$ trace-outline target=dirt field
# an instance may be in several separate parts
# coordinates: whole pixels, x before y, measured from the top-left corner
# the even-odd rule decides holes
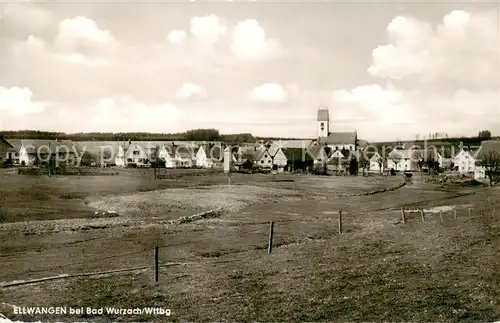
[[[0,293],[0,312],[13,320],[73,321],[90,320],[97,322],[118,321],[326,321],[494,321],[500,319],[500,220],[500,189],[485,187],[445,188],[426,183],[418,176],[401,189],[371,195],[360,195],[364,192],[396,186],[402,181],[401,177],[366,177],[232,174],[230,186],[226,175],[218,174],[180,177],[168,180],[154,180],[151,171],[132,170],[111,176],[34,177],[0,174],[0,280],[3,284],[64,274],[68,275],[126,269],[136,270],[53,280],[3,288]],[[171,316],[114,314],[82,315],[15,315],[12,306],[57,306],[69,308],[92,308],[111,307],[124,309],[159,307],[171,310]],[[214,209],[221,210],[216,216],[183,223],[174,220]],[[155,245],[159,245],[159,283],[154,282],[153,259]],[[269,221],[275,222],[272,254],[266,253]],[[343,234],[338,233],[338,210],[343,213]],[[401,207],[407,208],[405,224],[401,223]],[[421,217],[419,209],[424,209],[424,222]]]

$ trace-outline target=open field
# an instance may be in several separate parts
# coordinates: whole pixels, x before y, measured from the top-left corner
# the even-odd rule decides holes
[[[402,177],[365,177],[232,174],[230,186],[226,175],[185,176],[168,180],[154,180],[150,170],[132,170],[113,176],[95,176],[41,177],[0,174],[0,281],[4,283],[52,276],[145,267],[132,271],[62,279],[2,288],[0,295],[0,312],[13,320],[89,320],[89,316],[15,315],[9,304],[21,306],[112,307],[126,308],[159,307],[171,309],[171,317],[148,315],[95,315],[90,320],[100,322],[121,320],[166,321],[325,321],[492,321],[500,319],[500,220],[500,189],[485,187],[447,189],[427,183],[418,177],[400,189],[372,195],[359,195],[364,192],[395,186],[402,181]],[[222,211],[213,217],[182,223],[172,221],[214,208]],[[154,283],[153,252],[155,244],[160,246],[159,283]],[[269,221],[275,221],[273,252],[269,255],[266,250]],[[424,223],[419,212],[408,212],[406,224],[400,223],[401,208],[426,211]],[[343,234],[338,234],[338,209],[343,212]],[[439,206],[444,211],[442,223],[439,214]],[[457,210],[456,221],[449,209]]]

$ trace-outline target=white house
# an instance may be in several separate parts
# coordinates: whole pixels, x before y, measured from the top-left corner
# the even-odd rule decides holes
[[[462,149],[461,150],[454,158],[454,166],[457,167],[459,172],[463,174],[469,173],[473,173],[475,170],[475,160],[471,154],[467,151]]]
[[[279,173],[280,172],[283,172],[285,168],[287,165],[288,160],[286,156],[281,148],[278,148],[274,153],[272,156],[273,164],[273,169],[277,169]]]
[[[195,159],[194,157],[193,159],[193,155],[191,152],[182,150],[175,153],[179,156],[179,165],[180,167],[189,168],[193,167]]]
[[[142,146],[136,143],[132,143],[134,144],[130,144],[125,154],[125,161],[126,165],[134,165],[134,164],[139,167],[148,165],[149,163],[149,157]]]
[[[198,148],[198,150],[196,153],[196,161],[195,163],[196,167],[208,168],[208,160],[204,145]]]
[[[474,170],[474,178],[478,180],[486,179],[486,169],[483,165],[484,159],[489,159],[493,166],[499,158],[500,159],[500,140],[489,140],[487,141],[483,141],[477,152],[474,156],[476,162]],[[490,171],[496,167],[491,166]],[[500,169],[497,169],[497,172],[500,172]]]
[[[267,148],[260,151],[258,151],[256,158],[256,162],[259,167],[266,168],[272,168],[273,163],[273,159]]]
[[[387,161],[387,169],[393,169],[399,171],[418,171],[418,151],[411,149],[395,149],[390,152]]]
[[[369,162],[369,171],[372,172],[376,172],[380,173],[383,172],[384,168],[384,165],[383,160],[381,156],[378,152],[376,152],[370,157]]]
[[[118,151],[116,155],[115,156],[115,162],[116,166],[124,167],[126,165],[125,162],[125,152],[122,145],[120,144],[118,147]]]

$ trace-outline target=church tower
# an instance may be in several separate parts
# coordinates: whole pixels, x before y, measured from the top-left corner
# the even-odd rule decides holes
[[[317,126],[317,131],[318,139],[320,138],[324,138],[328,137],[329,133],[329,112],[328,108],[320,108],[318,109]]]

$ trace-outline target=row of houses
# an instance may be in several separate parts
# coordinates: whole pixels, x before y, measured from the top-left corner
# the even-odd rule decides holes
[[[359,162],[362,152],[368,159],[367,165],[359,165],[366,168],[371,172],[381,172],[392,169],[399,171],[419,171],[422,167],[418,161],[431,159],[436,161],[440,168],[453,168],[464,174],[472,174],[476,177],[481,177],[484,171],[480,166],[481,158],[486,152],[497,151],[500,155],[500,141],[485,141],[475,149],[460,147],[457,155],[451,150],[427,150],[409,149],[403,145],[392,150],[385,156],[378,152],[363,151],[363,147],[335,146],[319,140],[290,140],[262,143],[249,143],[231,147],[231,163],[236,168],[262,168],[273,169],[279,172],[297,169],[306,169],[320,163],[326,163],[331,170],[344,171],[349,167],[349,162],[354,156]],[[130,142],[123,143],[115,142],[100,146],[93,153],[106,152],[101,160],[95,160],[100,166],[113,165],[125,167],[133,166],[144,167],[160,159],[166,168],[193,167],[207,168],[222,167],[225,145],[221,143],[180,143]],[[52,140],[25,140],[0,138],[0,162],[10,159],[15,165],[33,165],[37,158],[46,158],[49,154],[58,156],[69,164],[77,164],[87,146],[83,147],[77,142]]]
[[[382,157],[378,152],[373,153],[369,159],[369,170],[373,172],[382,172],[386,169],[393,169],[397,171],[416,171],[421,170],[423,166],[420,162],[430,160],[435,161],[440,169],[449,169],[457,171],[461,174],[465,174],[478,179],[485,177],[485,170],[482,162],[486,156],[491,153],[495,154],[500,159],[500,141],[496,140],[488,140],[482,142],[479,147],[466,148],[461,145],[459,148],[458,153],[454,154],[454,149],[442,149],[441,151],[434,149],[414,149],[396,148],[390,152],[386,158]]]

